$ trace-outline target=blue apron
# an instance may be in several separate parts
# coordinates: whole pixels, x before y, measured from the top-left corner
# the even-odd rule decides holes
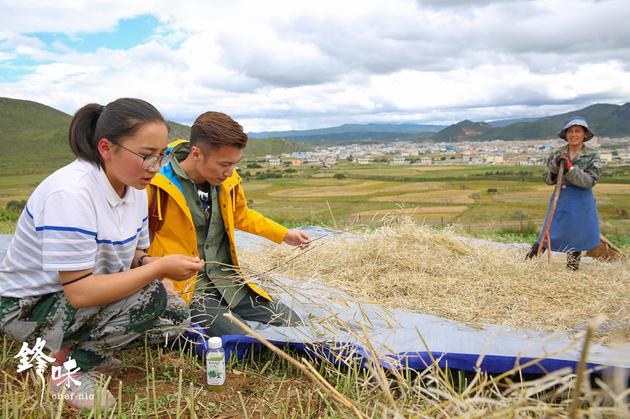
[[[600,233],[597,206],[592,189],[584,189],[568,184],[561,187],[556,209],[552,219],[551,227],[549,232],[552,250],[561,252],[574,251],[583,251],[598,247],[600,243]],[[541,243],[543,233],[546,227],[549,211],[553,197],[553,193],[543,227],[536,242]]]

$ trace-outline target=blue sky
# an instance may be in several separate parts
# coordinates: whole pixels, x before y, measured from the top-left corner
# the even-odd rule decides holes
[[[200,113],[210,109],[230,113],[250,131],[313,128],[352,123],[388,122],[451,123],[464,119],[483,120],[539,116],[568,111],[599,102],[622,104],[630,100],[630,10],[625,0],[579,1],[479,0],[463,2],[431,0],[376,0],[318,1],[316,7],[309,1],[270,0],[266,2],[189,2],[98,0],[87,2],[0,2],[0,96],[34,100],[71,113],[87,102],[105,103],[123,96],[143,97],[153,103],[169,118],[188,124]]]
[[[100,48],[104,48],[121,50],[125,50],[149,41],[159,27],[159,21],[154,15],[146,14],[125,19],[121,19],[116,22],[116,26],[111,31],[93,32],[95,33],[85,32],[71,34],[60,32],[41,32],[25,33],[25,35],[34,37],[44,42],[49,49],[54,50],[59,49],[55,46],[60,43],[80,53],[94,52]]]
[[[102,48],[113,50],[126,50],[149,41],[159,28],[159,21],[154,15],[145,14],[129,18],[117,20],[115,27],[110,30],[95,32],[66,33],[62,32],[24,32],[25,36],[42,41],[44,50],[54,53],[62,53],[72,51],[79,53],[93,53]],[[53,63],[54,59],[36,59],[31,56],[17,53],[13,58],[3,61],[0,68],[0,82],[7,83],[7,82],[18,83],[39,65]]]

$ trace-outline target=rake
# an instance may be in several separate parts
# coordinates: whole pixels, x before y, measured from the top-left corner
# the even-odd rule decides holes
[[[545,242],[548,250],[548,262],[551,263],[551,242],[549,234],[550,229],[553,217],[556,207],[562,185],[562,181],[564,172],[564,166],[566,162],[562,161],[559,168],[558,174],[553,196],[553,200],[551,201],[546,222],[544,226],[544,231],[541,237],[541,242],[538,248],[537,253],[539,257],[545,247]]]

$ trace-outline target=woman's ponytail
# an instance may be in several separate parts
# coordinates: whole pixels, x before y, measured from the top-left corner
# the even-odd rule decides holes
[[[96,164],[102,167],[102,160],[97,148],[97,140],[95,134],[97,122],[105,106],[93,103],[84,106],[76,112],[70,124],[69,133],[69,144],[73,153],[78,157]]]
[[[98,141],[102,138],[106,138],[113,143],[116,143],[125,137],[131,136],[142,126],[148,123],[157,122],[166,123],[163,117],[155,107],[144,100],[133,98],[120,98],[104,106],[97,104],[87,104],[76,112],[70,124],[69,133],[69,145],[74,154],[78,157],[103,167],[103,162],[97,147]]]

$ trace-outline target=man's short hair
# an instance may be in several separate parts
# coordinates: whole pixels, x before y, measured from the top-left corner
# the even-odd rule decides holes
[[[202,114],[196,119],[191,128],[190,139],[191,145],[196,146],[202,144],[210,147],[216,149],[222,146],[233,146],[242,149],[246,147],[248,138],[244,132],[242,126],[235,121],[229,116],[223,113],[210,111]]]

